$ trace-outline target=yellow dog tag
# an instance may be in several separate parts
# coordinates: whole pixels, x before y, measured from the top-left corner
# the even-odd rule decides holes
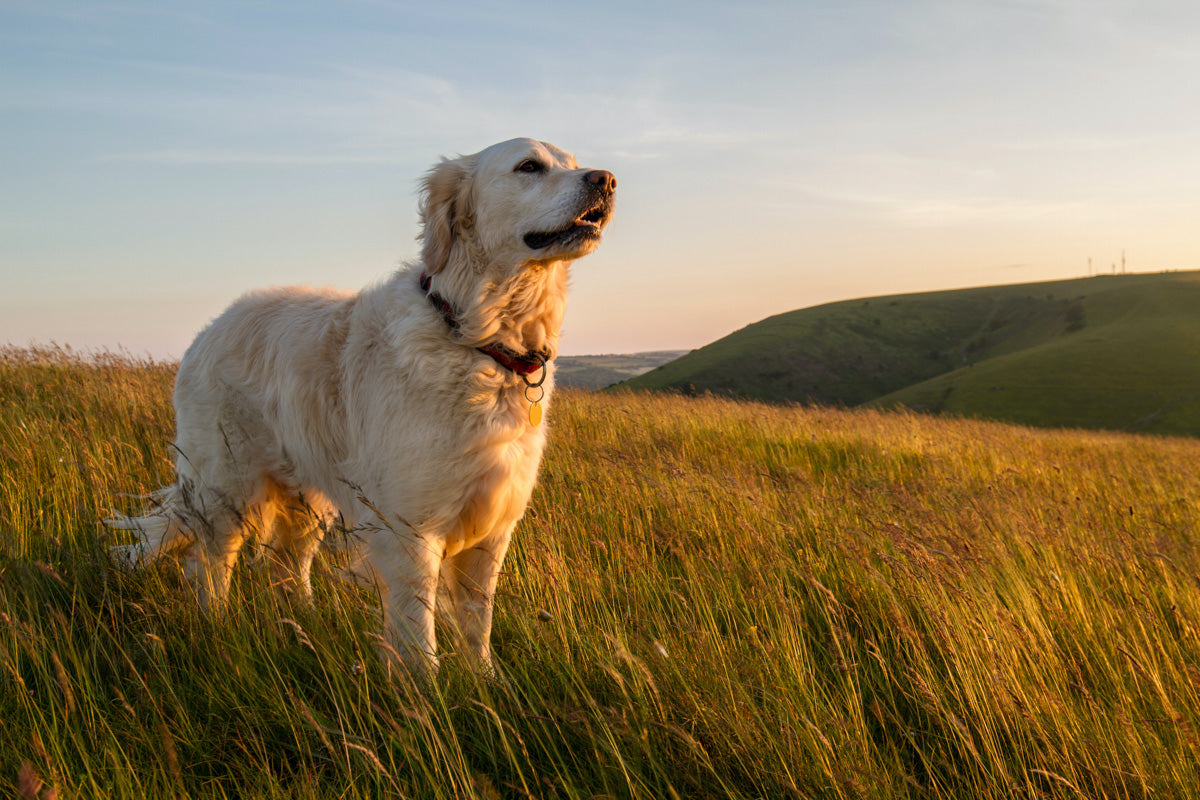
[[[543,415],[543,410],[541,406],[541,401],[544,397],[545,391],[541,388],[540,383],[535,385],[530,385],[526,387],[525,394],[526,398],[531,404],[529,411],[529,422],[532,427],[537,427],[541,422]]]
[[[529,412],[529,422],[532,427],[537,427],[541,422],[543,415],[543,410],[540,404],[545,395],[545,390],[542,385],[547,376],[546,357],[539,352],[535,352],[531,355],[541,364],[541,376],[535,383],[523,374],[521,376],[526,385],[525,392],[525,397],[531,404]]]

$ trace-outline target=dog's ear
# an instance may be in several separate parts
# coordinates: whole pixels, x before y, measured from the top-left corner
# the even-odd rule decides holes
[[[423,260],[426,273],[432,275],[440,271],[449,261],[455,240],[469,233],[473,227],[474,205],[471,183],[472,165],[468,158],[444,159],[426,174],[421,186],[420,216],[422,227],[420,238],[423,244]]]

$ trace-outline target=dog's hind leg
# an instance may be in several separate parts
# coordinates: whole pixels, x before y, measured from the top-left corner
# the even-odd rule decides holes
[[[109,528],[135,532],[140,540],[134,544],[114,546],[111,551],[117,560],[131,567],[147,566],[165,556],[176,558],[184,575],[196,589],[201,603],[207,607],[219,606],[228,594],[233,566],[245,537],[245,513],[243,507],[233,504],[228,493],[208,488],[197,488],[194,481],[181,476],[176,483],[153,494],[159,506],[139,517],[116,515],[104,521]]]
[[[295,592],[305,599],[312,598],[311,570],[312,564],[326,533],[336,516],[331,505],[323,496],[316,493],[305,495],[279,487],[269,503],[272,519],[264,521],[264,528],[269,528],[271,535],[271,551],[270,564],[273,583],[289,592]]]
[[[211,610],[223,605],[229,592],[233,570],[242,545],[246,538],[246,514],[254,509],[253,505],[243,506],[235,503],[223,492],[205,489],[197,492],[192,506],[186,513],[184,524],[195,533],[195,543],[189,552],[191,563],[191,580],[197,591],[202,605]]]
[[[224,604],[230,588],[232,573],[242,546],[248,535],[248,523],[263,511],[269,488],[266,476],[238,458],[225,441],[225,447],[211,442],[208,449],[196,446],[189,450],[181,448],[177,466],[176,498],[169,512],[179,526],[190,532],[193,541],[184,564],[203,606],[214,609]]]

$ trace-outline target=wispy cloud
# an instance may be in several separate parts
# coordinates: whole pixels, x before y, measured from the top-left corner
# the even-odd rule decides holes
[[[98,160],[104,162],[132,162],[162,165],[195,166],[239,165],[248,166],[306,166],[390,164],[407,163],[410,159],[399,153],[367,153],[361,154],[331,153],[291,153],[204,149],[167,148],[137,152],[115,153],[100,156]]]

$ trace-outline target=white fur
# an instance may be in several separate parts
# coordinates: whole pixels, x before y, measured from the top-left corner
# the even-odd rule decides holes
[[[224,602],[239,549],[256,531],[271,547],[276,575],[308,594],[310,563],[327,531],[345,527],[380,591],[386,630],[405,659],[416,665],[436,665],[434,616],[440,572],[466,651],[488,669],[493,596],[510,537],[530,498],[545,443],[545,424],[531,426],[524,380],[475,348],[496,342],[521,353],[541,349],[554,356],[565,305],[569,263],[594,249],[610,215],[615,179],[607,172],[579,168],[572,155],[546,143],[519,138],[434,166],[422,186],[423,259],[359,294],[289,287],[255,292],[241,298],[200,333],[181,360],[175,388],[177,481],[156,493],[157,509],[140,518],[116,517],[110,525],[141,533],[140,543],[116,550],[145,562],[167,552],[180,554],[205,603]],[[461,327],[452,331],[418,286],[422,270],[457,312]],[[525,234],[566,229],[574,223],[577,233],[535,250],[524,239]],[[544,386],[547,406],[554,383],[551,365]],[[590,223],[580,216],[602,204]]]

